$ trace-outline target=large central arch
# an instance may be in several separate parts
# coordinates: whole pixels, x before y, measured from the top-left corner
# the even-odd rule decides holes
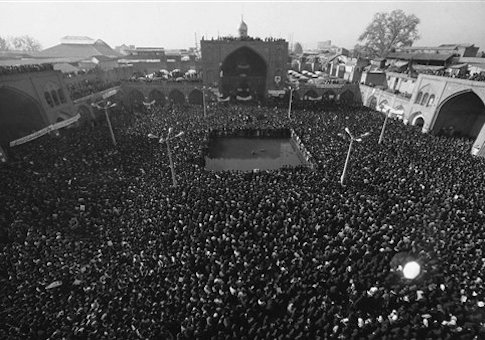
[[[472,90],[467,90],[453,95],[446,99],[437,109],[435,121],[432,128],[432,132],[436,134],[440,133],[451,134],[475,138],[477,137],[485,121],[485,105],[481,99]]]
[[[12,141],[30,134],[43,128],[47,125],[43,117],[43,110],[40,104],[33,98],[29,95],[8,87],[0,87],[0,145],[5,145]]]
[[[232,95],[233,96],[237,94],[242,96],[251,95],[255,95],[261,98],[265,96],[265,92],[267,69],[267,65],[264,59],[259,54],[249,47],[241,47],[234,51],[226,57],[221,67],[221,83],[222,91],[224,96]]]

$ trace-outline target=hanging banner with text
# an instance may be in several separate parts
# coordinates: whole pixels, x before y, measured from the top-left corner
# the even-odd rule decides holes
[[[52,131],[54,131],[70,125],[74,123],[80,119],[80,114],[77,114],[77,115],[68,119],[48,126],[42,129],[31,134],[16,140],[15,140],[9,143],[11,147],[23,144],[36,139]]]

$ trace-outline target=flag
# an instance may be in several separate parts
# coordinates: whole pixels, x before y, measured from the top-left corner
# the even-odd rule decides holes
[[[56,288],[62,285],[62,281],[55,281],[53,282],[47,286],[46,287],[45,289],[47,290],[51,289]]]

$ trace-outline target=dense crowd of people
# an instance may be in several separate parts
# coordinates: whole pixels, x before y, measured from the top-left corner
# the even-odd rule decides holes
[[[201,106],[155,108],[150,114],[131,115],[122,110],[111,114],[118,145],[114,149],[106,125],[63,130],[60,137],[47,136],[9,151],[10,163],[0,166],[1,235],[0,268],[0,339],[425,339],[481,339],[485,337],[484,245],[485,161],[470,156],[471,141],[421,134],[417,128],[389,120],[383,145],[376,144],[384,116],[367,109],[296,101],[290,120],[284,104],[263,106],[212,106],[204,119]],[[197,159],[210,130],[245,129],[286,129],[293,128],[315,160],[315,170],[299,167],[267,172],[213,172],[204,170]],[[165,135],[169,127],[186,134],[170,142],[179,186],[172,187],[166,146],[146,137],[148,133]],[[345,187],[339,181],[349,142],[343,128],[347,127],[355,134],[372,133],[354,147]],[[414,280],[403,279],[401,267],[411,259],[421,263],[422,273]]]
[[[54,69],[52,64],[29,64],[27,65],[18,65],[4,66],[0,66],[0,75],[7,75],[11,74],[28,73],[35,72],[50,71],[54,70]]]
[[[420,74],[432,75],[452,78],[469,80],[476,81],[485,81],[485,72],[478,72],[474,73],[468,72],[452,72],[448,69],[432,70],[420,70],[419,72],[415,70],[409,70],[409,69],[399,73],[404,73],[409,75],[415,78]],[[397,68],[390,68],[389,71],[394,72],[399,72]]]
[[[220,36],[214,39],[212,36],[211,41],[255,41],[274,42],[282,42],[287,41],[283,38],[278,38],[268,37],[264,38],[248,36]],[[201,40],[205,40],[204,36]]]

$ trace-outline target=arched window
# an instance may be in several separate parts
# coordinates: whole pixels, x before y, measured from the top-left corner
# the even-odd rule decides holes
[[[49,92],[46,91],[44,94],[46,102],[47,102],[49,106],[53,107],[54,105],[52,98]]]
[[[54,90],[52,90],[51,93],[53,99],[56,106],[59,105],[60,105],[59,99],[57,95],[57,92]]]
[[[422,92],[420,91],[417,96],[415,102],[416,103],[420,103],[420,101],[422,97]]]
[[[435,97],[435,96],[433,93],[429,98],[427,103],[426,106],[430,106],[433,105]]]
[[[59,99],[58,92],[60,89],[59,85],[53,82],[48,82],[45,86],[45,92],[48,93],[51,98],[52,105],[50,104],[48,105],[52,106],[57,105],[55,106],[60,105],[60,101]],[[46,101],[47,99],[47,94],[46,96]]]
[[[429,96],[428,93],[425,93],[422,99],[421,104],[421,105],[425,105],[427,103],[428,97]]]
[[[62,89],[58,89],[58,91],[57,92],[61,103],[66,103],[66,99],[65,97]]]

